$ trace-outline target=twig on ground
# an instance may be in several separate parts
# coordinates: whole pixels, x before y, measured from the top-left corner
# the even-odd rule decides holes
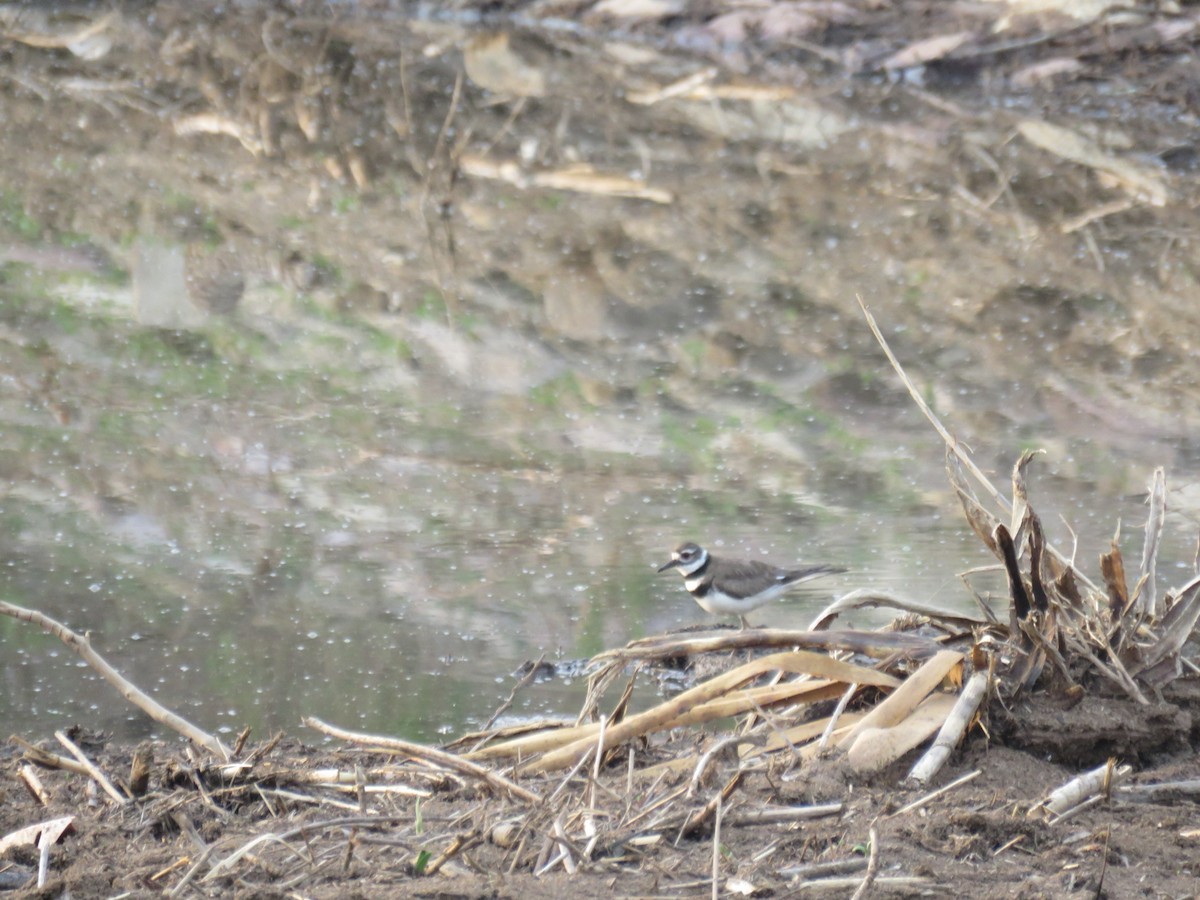
[[[741,808],[735,813],[726,813],[726,819],[731,825],[744,826],[760,826],[780,824],[788,824],[841,814],[846,805],[841,802],[830,803],[791,807],[769,807],[753,809]]]
[[[542,798],[537,794],[490,770],[450,753],[395,738],[348,731],[328,724],[314,717],[307,717],[302,721],[305,725],[339,739],[374,746],[408,755],[483,781],[495,789],[531,803],[540,803]]]
[[[66,747],[76,759],[85,769],[90,777],[113,799],[119,804],[124,805],[128,803],[130,798],[116,788],[108,778],[87,756],[83,751],[61,731],[55,731],[55,738]]]
[[[849,859],[784,867],[777,872],[780,877],[791,879],[796,878],[820,879],[835,876],[852,874],[867,867],[868,863],[867,857],[855,856]]]
[[[1145,537],[1140,572],[1143,582],[1136,601],[1140,615],[1157,620],[1161,612],[1156,586],[1156,574],[1158,551],[1165,522],[1166,500],[1165,469],[1160,466],[1154,470],[1149,497],[1149,510],[1145,530]]]
[[[852,896],[850,900],[860,900],[867,895],[876,880],[880,865],[879,844],[877,831],[875,827],[871,827],[869,831],[869,857],[867,870],[858,888]]]
[[[1042,801],[1030,810],[1030,816],[1042,811],[1049,816],[1060,816],[1096,794],[1105,799],[1109,797],[1116,781],[1132,772],[1132,767],[1128,765],[1116,766],[1116,759],[1110,759],[1107,763],[1074,778],[1053,791]]]
[[[596,790],[599,780],[601,766],[605,755],[603,751],[604,743],[605,729],[608,719],[602,714],[599,721],[600,728],[597,739],[597,747],[594,757],[594,763],[589,788],[590,797],[587,804],[594,809],[596,805],[595,800]]]
[[[478,834],[472,832],[455,836],[451,842],[442,853],[429,862],[423,871],[426,876],[435,875],[445,864],[464,851],[480,841]]]
[[[700,758],[695,767],[688,789],[687,796],[692,797],[698,792],[703,780],[706,771],[715,756],[723,750],[731,746],[735,746],[747,739],[733,735],[720,740],[713,744]]]
[[[386,816],[353,816],[306,823],[279,833],[269,833],[256,836],[213,865],[203,881],[208,882],[222,876],[242,858],[264,843],[273,842],[285,847],[294,855],[299,852],[287,843],[297,837],[303,837],[333,828],[374,828],[397,824],[403,817],[396,815]],[[218,845],[212,844],[210,849]]]
[[[713,817],[719,805],[727,801],[741,784],[745,775],[744,771],[739,769],[705,806],[691,815],[681,827],[675,842],[676,844],[684,837],[694,833]]]
[[[8,740],[24,749],[23,758],[45,768],[52,769],[58,769],[86,777],[90,777],[90,772],[87,767],[73,759],[49,751],[35,745],[16,735],[12,735]]]
[[[897,817],[922,807],[944,794],[973,780],[980,775],[982,770],[974,770],[904,806],[895,812],[890,814],[887,818]]]
[[[529,668],[522,677],[514,686],[509,695],[493,713],[480,730],[485,735],[471,748],[472,752],[483,745],[488,739],[488,733],[502,714],[509,709],[515,701],[517,694],[534,680],[545,657],[544,652]]]
[[[51,799],[36,772],[31,765],[25,764],[19,767],[19,779],[32,797],[40,806],[45,807],[50,804]]]
[[[723,806],[721,800],[721,794],[717,794],[713,837],[712,868],[712,875],[711,896],[712,900],[719,900],[719,887],[720,847],[720,836],[723,812]]]
[[[867,608],[888,608],[926,617],[936,622],[948,623],[964,628],[986,624],[986,619],[909,600],[876,590],[857,589],[843,595],[823,609],[810,624],[809,631],[824,631],[843,611]]]
[[[830,717],[817,745],[817,754],[822,755],[826,753],[831,739],[837,727],[837,724],[850,701],[859,688],[859,684],[851,683],[843,694]]]
[[[1124,799],[1136,802],[1161,802],[1181,798],[1191,798],[1193,802],[1200,800],[1200,779],[1189,779],[1180,781],[1146,784],[1122,785],[1116,791]]]
[[[962,691],[952,711],[940,730],[931,747],[914,765],[909,773],[908,778],[916,783],[925,784],[937,774],[948,759],[954,748],[959,744],[986,694],[989,681],[989,672],[981,671],[973,674]]]
[[[78,634],[57,621],[37,611],[0,601],[0,613],[28,622],[57,637],[120,692],[123,697],[142,710],[153,719],[172,729],[226,761],[232,757],[220,740],[167,709],[122,676],[91,645],[88,636]]]

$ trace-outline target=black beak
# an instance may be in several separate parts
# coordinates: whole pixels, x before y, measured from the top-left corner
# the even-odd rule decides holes
[[[676,567],[678,564],[678,559],[672,559],[657,569],[657,573],[662,573],[667,571],[672,568]]]

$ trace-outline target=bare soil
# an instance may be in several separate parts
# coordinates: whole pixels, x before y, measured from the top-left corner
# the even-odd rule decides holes
[[[908,813],[901,808],[933,790],[899,787],[910,759],[864,782],[830,761],[748,775],[723,814],[719,875],[723,893],[750,886],[758,896],[791,896],[799,884],[791,870],[816,863],[844,863],[849,870],[822,892],[847,897],[863,879],[871,829],[878,840],[878,870],[871,896],[1104,897],[1192,897],[1200,881],[1196,850],[1200,827],[1195,788],[1200,724],[1195,718],[1200,682],[1175,683],[1165,701],[1145,709],[1125,699],[1090,696],[1071,707],[1065,699],[1037,693],[1006,710],[996,703],[938,781],[942,785],[976,769],[979,776]],[[431,779],[426,800],[370,795],[371,828],[320,824],[358,816],[352,789],[334,809],[334,795],[295,783],[296,773],[326,768],[369,769],[389,761],[377,754],[317,749],[286,739],[257,763],[252,787],[223,788],[206,775],[205,795],[196,790],[200,776],[176,748],[159,746],[149,795],[124,807],[113,805],[83,776],[41,772],[53,802],[44,810],[14,781],[17,752],[8,746],[0,808],[0,835],[57,816],[75,816],[74,829],[50,854],[50,878],[42,890],[24,887],[11,896],[88,898],[159,893],[174,888],[209,846],[212,859],[235,858],[222,875],[206,880],[204,866],[185,893],[245,897],[553,897],[605,894],[624,896],[708,896],[713,872],[713,822],[675,843],[677,827],[655,844],[635,845],[636,830],[623,832],[624,844],[609,844],[621,815],[688,783],[690,772],[627,787],[626,759],[622,754],[601,773],[596,861],[569,875],[560,867],[536,877],[530,863],[542,837],[531,829],[526,842],[498,840],[497,823],[528,810],[478,787]],[[1115,787],[1112,798],[1055,825],[1034,807],[1054,789],[1111,754],[1136,766],[1134,774]],[[737,824],[739,814],[756,808],[843,802],[842,813],[792,825]],[[6,854],[0,878],[29,878],[37,867],[37,850],[25,847]],[[640,751],[638,767],[690,745],[720,738],[680,734],[669,745]],[[130,749],[109,747],[91,754],[108,773],[129,771]],[[427,850],[426,863],[465,838],[467,844],[434,875],[417,875],[418,855]],[[286,853],[275,841],[256,844],[251,855],[231,856],[259,835],[288,833],[304,823],[311,831],[291,835]],[[1191,792],[1133,793],[1131,787],[1192,780]],[[687,808],[697,810],[731,770],[721,765]],[[546,797],[562,779],[550,776],[525,784]],[[529,816],[548,828],[560,811],[553,804]]]

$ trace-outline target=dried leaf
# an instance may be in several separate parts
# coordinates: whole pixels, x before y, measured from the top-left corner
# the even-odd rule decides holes
[[[1179,673],[1180,667],[1178,656],[1185,643],[1194,636],[1197,624],[1200,619],[1200,575],[1186,584],[1179,592],[1179,599],[1172,605],[1162,620],[1159,639],[1148,648],[1142,648],[1140,667],[1130,669],[1132,675],[1141,675],[1143,679],[1155,684],[1165,683]]]
[[[547,86],[545,73],[523,56],[512,49],[510,36],[506,31],[478,36],[467,42],[463,49],[463,64],[467,75],[473,83],[497,94],[515,97],[540,97],[545,95]]]
[[[1010,533],[1016,546],[1021,546],[1023,542],[1022,528],[1026,523],[1026,514],[1029,507],[1025,474],[1025,470],[1032,459],[1036,456],[1045,453],[1045,450],[1025,450],[1014,466],[1012,471],[1013,505],[1010,521]]]
[[[708,703],[726,695],[762,674],[779,671],[795,674],[807,674],[847,683],[893,686],[897,684],[896,678],[874,669],[836,660],[824,654],[798,650],[761,657],[715,677],[647,710],[628,717],[605,730],[604,750],[624,741],[684,723],[693,724],[703,720],[718,718],[727,713],[726,707],[720,704],[708,707]],[[551,736],[556,741],[568,740],[565,746],[556,746],[541,758],[525,765],[520,771],[552,771],[572,765],[597,743],[593,733],[584,726]],[[470,756],[476,758],[505,754],[508,745],[495,745]],[[527,752],[527,741],[511,742]],[[949,651],[941,651],[936,659]]]
[[[964,31],[955,33],[933,36],[916,42],[888,57],[881,64],[881,68],[888,70],[902,69],[920,65],[943,58],[974,38],[975,32]]]
[[[1014,87],[1024,89],[1030,88],[1041,82],[1050,80],[1065,75],[1072,75],[1084,71],[1084,66],[1078,59],[1071,57],[1057,57],[1038,62],[1018,70],[1010,77],[1010,82]]]
[[[825,23],[815,11],[794,3],[775,3],[765,9],[758,24],[759,32],[766,41],[777,41],[804,36],[823,27]]]
[[[1003,524],[998,524],[993,533],[993,541],[999,549],[999,554],[1004,563],[1010,589],[1015,620],[1020,621],[1027,617],[1031,608],[1030,598],[1025,589],[1012,537]]]
[[[968,522],[972,529],[989,550],[1000,559],[1001,555],[993,537],[994,530],[1000,524],[998,519],[989,511],[982,506],[966,481],[957,458],[947,451],[946,471],[948,479],[959,499]]]
[[[1045,543],[1040,521],[1029,507],[1028,512],[1028,523],[1030,555],[1030,576],[1034,607],[1041,612],[1046,612],[1049,608],[1049,599],[1042,580],[1042,564],[1044,547]]]
[[[1061,562],[1052,555],[1048,558],[1051,565],[1055,591],[1060,600],[1067,600],[1069,605],[1077,609],[1083,607],[1083,599],[1076,580],[1073,567]]]
[[[868,728],[889,728],[904,720],[922,700],[941,684],[954,668],[961,665],[964,657],[956,651],[942,650],[913,673],[890,695],[870,711],[860,722],[839,744],[844,747],[852,745],[858,733]]]
[[[937,693],[925,698],[903,721],[889,728],[864,728],[847,751],[847,759],[853,769],[861,773],[878,771],[896,760],[926,740],[940,729],[954,708],[957,698],[955,694]]]
[[[1018,125],[1018,132],[1035,145],[1064,159],[1108,174],[1117,179],[1128,193],[1153,206],[1165,206],[1169,196],[1167,187],[1160,174],[1149,167],[1109,154],[1090,139],[1072,130],[1043,121],[1028,119]]]
[[[1112,539],[1109,552],[1100,556],[1101,572],[1108,595],[1110,613],[1114,620],[1121,618],[1129,607],[1129,596],[1122,555],[1117,542],[1119,535],[1119,524],[1118,534]]]
[[[747,744],[742,746],[741,753],[743,759],[750,759],[788,747],[797,747],[822,736],[832,718],[828,716],[820,719],[804,723],[782,731],[773,731],[765,744],[761,747]],[[866,715],[859,712],[845,712],[837,719],[837,724],[845,733]]]
[[[74,816],[66,816],[31,825],[12,832],[0,839],[0,854],[4,853],[9,849],[15,847],[30,846],[39,847],[48,846],[58,842],[63,835],[70,832],[73,828]]]
[[[1019,632],[1025,639],[1022,646],[1026,655],[1020,665],[1014,667],[1009,676],[1009,680],[1023,690],[1027,690],[1033,687],[1042,673],[1047,655],[1043,647],[1033,644],[1029,639],[1025,629],[1018,627]]]

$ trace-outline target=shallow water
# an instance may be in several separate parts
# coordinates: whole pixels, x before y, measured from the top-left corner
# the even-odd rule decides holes
[[[1119,231],[1100,234],[1105,272],[1075,238],[1014,211],[977,222],[933,178],[963,159],[928,137],[947,126],[928,106],[899,104],[874,121],[882,85],[861,84],[838,94],[761,84],[749,99],[628,99],[695,73],[703,62],[647,47],[524,33],[477,35],[452,25],[261,20],[249,11],[198,25],[166,3],[152,19],[114,19],[112,51],[98,60],[65,61],[25,46],[9,58],[0,235],[1,438],[0,595],[80,629],[131,680],[208,730],[264,734],[314,715],[344,726],[431,740],[479,725],[510,691],[513,670],[530,658],[582,658],[635,637],[705,620],[675,576],[653,573],[682,539],[778,563],[832,562],[850,569],[754,614],[764,624],[803,628],[836,594],[867,586],[956,610],[976,605],[958,574],[993,562],[965,524],[944,478],[942,443],[892,377],[852,298],[862,292],[923,392],[1001,486],[1022,447],[1048,448],[1031,469],[1031,495],[1058,547],[1094,560],[1121,521],[1129,571],[1139,559],[1143,487],[1162,464],[1175,490],[1159,572],[1163,587],[1185,581],[1197,532],[1196,379],[1184,350],[1198,304],[1195,285],[1150,278],[1188,262],[1186,245],[1133,247]],[[0,617],[0,722],[34,736],[75,722],[128,737],[161,733],[56,641]],[[539,684],[523,692],[511,715],[574,715],[581,685]],[[1010,124],[997,112],[977,139],[1005,148]],[[973,583],[1002,609],[1002,581],[993,571]],[[896,139],[902,127],[926,135],[912,145]]]

